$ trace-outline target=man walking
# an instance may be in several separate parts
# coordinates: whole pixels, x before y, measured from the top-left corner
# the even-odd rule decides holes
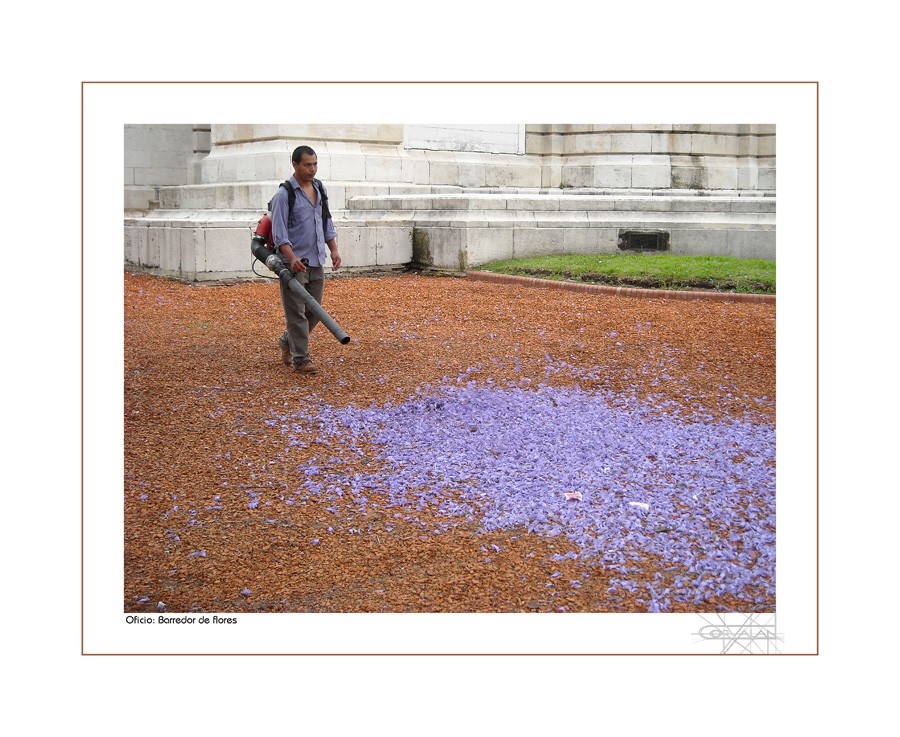
[[[317,154],[309,146],[299,146],[292,153],[293,176],[287,182],[293,189],[293,198],[284,186],[280,187],[271,204],[271,214],[274,244],[281,259],[295,274],[301,285],[321,304],[324,290],[324,268],[327,244],[334,271],[340,267],[341,261],[336,239],[336,231],[327,208],[323,210],[324,198],[324,187],[315,177],[317,170]],[[309,335],[319,320],[312,312],[308,312],[305,303],[279,280],[286,325],[286,330],[279,340],[283,364],[292,366],[300,374],[315,374],[318,370],[312,362],[308,349]]]

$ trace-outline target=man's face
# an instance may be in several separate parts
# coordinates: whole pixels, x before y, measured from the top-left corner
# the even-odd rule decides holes
[[[317,155],[302,154],[299,162],[292,162],[293,168],[295,173],[295,177],[299,183],[308,183],[312,181],[317,172]]]

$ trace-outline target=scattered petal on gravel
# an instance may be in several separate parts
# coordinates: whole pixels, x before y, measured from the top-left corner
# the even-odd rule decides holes
[[[682,584],[673,594],[675,601],[694,601],[699,592],[725,593],[754,602],[757,592],[774,579],[775,505],[774,428],[740,421],[714,422],[666,416],[633,400],[577,389],[552,387],[495,389],[470,383],[429,389],[410,401],[383,408],[333,408],[326,405],[280,418],[282,427],[294,423],[318,425],[318,434],[332,443],[343,437],[348,452],[360,451],[363,440],[383,449],[382,467],[369,473],[333,474],[319,493],[327,496],[343,489],[359,500],[366,489],[379,488],[386,496],[386,506],[407,510],[434,509],[452,520],[478,518],[483,532],[521,528],[540,536],[566,535],[576,546],[582,560],[600,559],[625,572],[649,556],[685,572]],[[467,439],[464,428],[492,424],[492,434],[475,448]],[[588,507],[575,510],[558,501],[569,489],[589,499]],[[690,492],[699,488],[708,492],[701,502]],[[678,535],[658,535],[675,527]]]
[[[328,280],[324,305],[353,339],[344,347],[319,327],[310,343],[320,376],[299,377],[280,363],[278,287],[272,283],[199,286],[125,274],[125,607],[146,609],[134,592],[165,591],[172,611],[350,611],[775,611],[775,312],[774,305],[622,298],[411,275]],[[242,579],[250,571],[264,595],[248,599]],[[174,561],[208,554],[207,562],[173,570]]]

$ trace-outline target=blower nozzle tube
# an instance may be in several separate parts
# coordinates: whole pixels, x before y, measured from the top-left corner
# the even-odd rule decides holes
[[[344,346],[350,342],[350,337],[295,278],[293,272],[283,263],[281,259],[266,246],[266,238],[255,233],[251,240],[251,251],[254,257],[275,273],[284,284],[302,299],[310,310],[317,316],[320,321],[335,337]]]

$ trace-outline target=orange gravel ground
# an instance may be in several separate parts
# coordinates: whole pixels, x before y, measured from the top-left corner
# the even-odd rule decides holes
[[[702,410],[717,416],[775,421],[775,305],[631,298],[539,289],[413,274],[335,278],[326,283],[325,307],[353,339],[343,347],[320,325],[310,341],[319,376],[299,376],[281,363],[276,341],[284,322],[274,282],[192,286],[170,280],[125,273],[124,610],[155,612],[160,600],[170,612],[438,612],[647,611],[628,594],[607,595],[609,576],[599,565],[577,560],[551,561],[551,556],[573,549],[568,539],[539,537],[522,530],[481,531],[475,521],[426,539],[415,525],[373,508],[364,518],[348,506],[342,519],[325,510],[329,500],[248,509],[246,489],[275,490],[297,487],[291,471],[321,449],[314,436],[300,436],[307,445],[288,448],[280,429],[265,424],[272,410],[283,415],[300,406],[395,403],[427,385],[438,384],[479,366],[468,378],[501,386],[529,377],[536,383],[572,385],[646,397],[677,387],[669,398],[689,411]],[[601,378],[585,381],[565,371],[546,377],[547,355],[553,360],[584,368],[606,366]],[[590,570],[585,586],[550,596],[545,583],[555,569],[572,579]],[[671,611],[717,611],[741,607],[725,598],[697,605],[676,604]],[[343,459],[344,469],[371,469],[373,454]],[[650,386],[664,367],[686,379]],[[648,581],[663,564],[647,559],[643,573]],[[487,561],[480,547],[494,544],[503,551]],[[636,331],[635,324],[649,322],[653,328]]]

